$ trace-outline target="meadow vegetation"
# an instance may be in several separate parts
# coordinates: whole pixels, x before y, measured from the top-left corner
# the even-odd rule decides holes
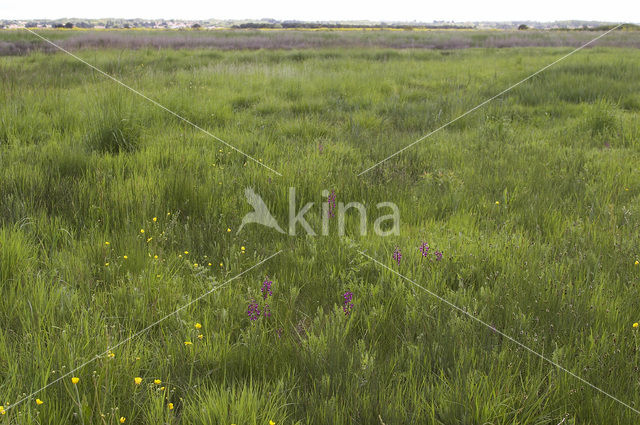
[[[74,53],[283,174],[276,175],[64,54],[38,50],[0,57],[0,402],[6,409],[0,423],[147,424],[418,424],[631,424],[639,415],[444,304],[358,253],[363,251],[632,406],[640,410],[640,328],[639,258],[640,214],[640,57],[636,48],[608,46],[585,49],[361,177],[359,172],[570,51],[571,47],[396,49],[374,44],[307,48],[243,50],[216,48],[96,47],[77,49]],[[355,210],[347,218],[347,237],[338,237],[334,220],[329,236],[284,235],[255,224],[236,232],[244,214],[252,210],[243,197],[246,186],[260,194],[282,226],[286,226],[289,187],[295,187],[299,203],[317,202],[306,217],[313,228],[321,228],[323,190],[335,191],[338,202],[363,201],[375,218],[377,202],[394,201],[402,211],[400,236],[359,235]],[[218,290],[82,368],[39,393],[10,408],[16,402],[222,283]],[[3,41],[31,43],[34,37],[26,32],[0,32]],[[443,253],[442,260],[423,256],[422,242]],[[43,35],[70,42],[69,32],[45,31]],[[280,250],[279,254],[230,282],[226,281]],[[392,44],[396,33],[379,33],[374,36]],[[261,314],[256,321],[249,318],[254,300]],[[640,34],[623,34],[636,47]],[[139,36],[118,31],[118,37]]]

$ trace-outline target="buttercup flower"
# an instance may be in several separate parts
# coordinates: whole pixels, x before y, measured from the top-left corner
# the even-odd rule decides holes
[[[155,222],[157,222],[157,217],[153,217],[152,221],[153,220]]]
[[[203,326],[199,323],[195,323],[194,328],[197,329],[201,329],[202,327]]]
[[[159,379],[155,379],[154,382],[154,384],[158,385],[161,384],[161,380]]]
[[[125,423],[126,419],[125,417],[120,417],[119,421],[121,424]]]
[[[197,338],[198,336],[198,339],[203,339],[203,334],[198,334]]]
[[[134,382],[136,385],[140,385],[142,382],[142,378],[140,377],[136,377],[134,378]]]
[[[71,380],[74,385],[78,383],[79,382],[79,378],[77,377],[72,377]]]
[[[169,410],[173,410],[174,406],[173,403],[168,403],[168,408]]]
[[[41,399],[37,398],[36,399],[35,401],[37,405],[42,405],[44,403]]]
[[[185,346],[189,346],[192,345],[192,342],[188,341],[186,341],[184,342]]]
[[[632,324],[633,328],[638,328],[640,326],[638,322],[636,322]]]

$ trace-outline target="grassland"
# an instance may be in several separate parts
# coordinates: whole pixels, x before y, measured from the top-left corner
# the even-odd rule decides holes
[[[39,51],[0,58],[0,399],[6,408],[222,283],[223,287],[72,374],[49,387],[6,411],[0,423],[77,424],[117,424],[121,416],[136,424],[376,424],[636,424],[638,414],[463,315],[359,254],[358,248],[638,410],[640,406],[640,334],[631,325],[640,319],[639,253],[640,215],[640,56],[634,47],[587,48],[360,178],[359,172],[570,51],[571,47],[535,47],[448,49],[400,49],[355,45],[291,49],[231,50],[204,48],[86,48],[74,53],[280,172],[278,176],[98,74],[68,55]],[[348,236],[338,238],[333,221],[330,236],[287,236],[253,224],[236,233],[243,215],[251,210],[242,193],[253,186],[283,225],[288,214],[288,187],[296,187],[298,203],[317,202],[306,218],[316,230],[321,226],[323,190],[336,191],[339,202],[364,201],[375,219],[377,202],[394,201],[402,211],[400,236],[358,235],[356,214],[348,216]],[[263,304],[261,285],[267,275],[273,283],[269,317],[250,322],[246,310],[252,298]],[[425,261],[417,250],[423,240],[444,253],[442,261]],[[33,35],[8,31],[0,34],[4,42],[32,43]],[[343,293],[353,292],[352,314],[343,314]],[[228,283],[230,279],[281,250],[280,254]],[[399,265],[391,257],[396,246],[404,253]],[[45,32],[60,41],[71,32]],[[636,44],[639,36],[624,34]]]

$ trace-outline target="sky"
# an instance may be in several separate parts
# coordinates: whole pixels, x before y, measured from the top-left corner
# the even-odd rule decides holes
[[[510,21],[529,20],[533,21],[588,20],[615,22],[640,22],[640,2],[633,0],[582,1],[544,0],[529,1],[513,0],[482,0],[434,1],[400,0],[389,1],[375,0],[324,0],[320,1],[290,0],[254,0],[250,1],[234,0],[183,0],[179,1],[153,0],[115,0],[103,1],[81,0],[63,0],[59,1],[43,0],[20,1],[16,0],[0,0],[0,19],[108,18],[181,19],[191,20],[206,19],[252,19],[271,18],[281,20],[303,20],[308,21],[331,20],[410,21],[429,22],[438,20],[462,22],[477,21]]]

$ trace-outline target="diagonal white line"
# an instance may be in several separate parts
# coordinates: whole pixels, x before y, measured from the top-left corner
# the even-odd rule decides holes
[[[124,87],[148,101],[204,133],[260,165],[266,168],[279,176],[282,176],[282,174],[266,165],[220,138],[194,123],[169,109],[158,102],[152,99],[100,69],[89,63],[39,34],[28,28],[23,28],[63,52],[69,55],[110,79]]]
[[[203,294],[149,325],[143,329],[128,337],[99,354],[90,359],[39,389],[11,404],[4,409],[6,411],[18,405],[31,398],[42,391],[51,386],[98,359],[105,356],[110,352],[129,341],[143,334],[168,318],[175,315],[186,308],[225,286],[229,283],[281,253],[282,249],[268,257],[236,275],[218,286],[216,286]]]
[[[359,177],[372,169],[392,158],[443,129],[462,118],[480,108],[516,87],[525,82],[561,61],[565,59],[622,26],[624,24],[620,24],[575,49],[564,56],[545,66],[527,77],[505,89],[499,93],[481,103],[452,120],[434,130],[401,149],[358,174]]]
[[[596,386],[545,356],[537,352],[508,335],[456,305],[419,284],[363,252],[357,249],[360,254],[369,259],[426,292],[430,295],[454,309],[483,325],[524,349],[568,374],[585,384],[610,398],[638,414],[640,414],[640,410],[635,408]]]

